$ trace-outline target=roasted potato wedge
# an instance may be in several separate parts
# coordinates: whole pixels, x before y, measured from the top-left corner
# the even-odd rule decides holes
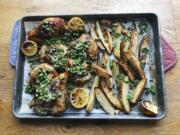
[[[88,54],[91,59],[95,59],[97,55],[98,49],[98,47],[95,41],[94,39],[93,42],[92,40],[88,50]]]
[[[141,96],[143,92],[146,85],[147,81],[146,79],[143,79],[139,81],[139,82],[133,90],[132,95],[133,93],[133,98],[129,101],[133,104],[136,104]]]
[[[118,42],[113,49],[113,52],[114,56],[118,59],[120,59],[121,55],[120,46],[121,45],[120,42]]]
[[[102,50],[105,50],[104,46],[102,45],[101,41],[99,41],[95,31],[90,25],[90,30],[91,38],[95,41],[96,41],[97,46]]]
[[[109,78],[113,76],[109,74],[108,71],[93,63],[92,66],[92,70],[99,76],[103,78],[109,79]]]
[[[101,62],[101,67],[105,69],[107,69],[108,57],[107,53],[105,52],[102,53]]]
[[[128,64],[123,61],[121,59],[119,62],[120,67],[124,70],[129,77],[132,82],[135,78],[133,74],[133,72],[129,66],[127,65]]]
[[[116,81],[117,83],[119,79],[118,80],[118,76],[120,73],[119,65],[114,59],[112,62],[112,75],[113,77]]]
[[[130,90],[129,86],[129,82],[128,84],[129,79],[128,76],[125,76],[124,81],[121,80],[121,82],[119,88],[119,99],[121,102],[125,113],[130,113],[130,106],[128,98],[129,88]]]
[[[102,53],[101,62],[101,67],[107,70],[110,75],[112,75],[111,67],[109,66],[111,66],[110,62],[111,62],[109,58],[108,57],[107,53],[105,52]],[[113,80],[111,76],[110,78],[105,80],[106,82],[106,83],[110,89],[113,87]]]
[[[130,49],[131,44],[129,40],[125,40],[127,41],[123,41],[121,44],[121,46],[120,50],[122,54],[123,56],[124,54],[122,53],[129,51]]]
[[[100,77],[96,75],[93,82],[90,92],[89,99],[86,107],[86,111],[90,113],[92,110],[95,103],[95,88],[98,87],[99,87],[100,79]]]
[[[120,48],[121,42],[121,38],[120,34],[121,36],[122,26],[118,23],[116,27],[115,28],[115,35],[113,39],[113,46],[114,44],[113,52],[114,56],[118,59],[120,59],[121,55]],[[118,38],[117,36],[116,38],[116,34],[119,34]]]
[[[98,53],[97,56],[97,65],[100,66],[101,66],[101,62],[100,53]]]
[[[108,79],[106,79],[106,83],[111,90],[113,86],[112,70],[111,71],[112,66],[112,61],[109,59],[108,58],[107,69],[108,73],[112,76]],[[111,63],[111,64],[110,65],[110,63]]]
[[[140,45],[139,57],[139,61],[140,61],[142,65],[143,63],[143,68],[145,66],[147,57],[149,50],[148,49],[149,43],[149,39],[147,35],[145,35],[142,39]]]
[[[113,46],[112,41],[112,37],[110,33],[108,33],[110,32],[106,30],[105,32],[107,36],[108,43],[108,47],[110,51],[111,52],[112,52]]]
[[[141,78],[145,78],[145,75],[143,69],[141,68],[139,60],[130,52],[124,52],[124,55],[127,60],[138,74],[139,77]]]
[[[102,32],[98,21],[96,23],[96,30],[99,37],[102,43],[106,49],[109,54],[111,53],[111,49],[110,51],[109,46],[107,42],[106,42]]]
[[[113,107],[104,94],[100,88],[95,88],[95,93],[97,101],[99,102],[101,106],[107,113],[112,115],[117,114],[118,114],[119,110],[117,110]]]
[[[122,111],[122,106],[120,102],[116,96],[114,94],[112,90],[110,90],[104,80],[101,80],[101,86],[103,91],[107,97],[108,99],[112,104],[113,105],[118,109],[121,109]]]
[[[140,109],[145,115],[152,116],[156,116],[158,113],[158,107],[150,101],[144,100],[141,101]]]
[[[131,51],[134,55],[134,57],[135,55],[137,59],[138,57],[138,51],[139,53],[138,48],[138,42],[137,44],[138,40],[138,32],[136,30],[132,30],[134,31],[131,31],[131,45],[130,49]]]

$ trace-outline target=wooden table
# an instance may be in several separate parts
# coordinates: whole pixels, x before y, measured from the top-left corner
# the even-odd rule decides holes
[[[21,122],[14,118],[11,113],[12,93],[14,73],[14,69],[9,64],[9,42],[13,25],[16,20],[26,15],[60,14],[105,13],[149,12],[153,12],[158,14],[160,18],[162,35],[169,40],[179,56],[180,52],[180,1],[176,0],[113,0],[86,0],[82,1],[74,0],[31,0],[27,1],[19,0],[0,0],[0,70],[0,135],[11,135],[15,134],[20,135],[59,135],[63,134],[84,135],[117,135],[121,134],[124,135],[128,134],[135,135],[180,135],[180,100],[179,96],[180,88],[180,65],[178,62],[175,67],[165,75],[167,90],[168,110],[166,118],[157,123],[112,122],[77,122],[75,121],[67,123],[61,122]]]

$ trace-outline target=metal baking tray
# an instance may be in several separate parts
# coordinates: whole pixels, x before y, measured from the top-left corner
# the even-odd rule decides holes
[[[156,121],[161,119],[165,117],[166,115],[166,96],[165,91],[164,76],[162,58],[162,48],[160,42],[159,22],[158,19],[157,15],[156,15],[152,13],[140,13],[134,14],[99,14],[77,15],[62,15],[56,16],[58,15],[52,16],[28,16],[24,17],[21,19],[20,30],[19,43],[17,55],[16,67],[16,71],[14,80],[13,95],[13,101],[12,108],[13,114],[16,118],[21,119],[53,119],[57,120],[70,119],[87,120],[89,119],[96,120],[94,119],[107,120],[127,120],[131,121],[136,120]],[[26,64],[24,55],[22,54],[20,50],[20,46],[25,39],[26,39],[25,22],[33,22],[40,21],[45,18],[50,17],[61,17],[65,19],[66,20],[74,16],[78,16],[85,20],[109,19],[112,20],[119,20],[120,22],[136,20],[146,20],[149,24],[151,26],[152,38],[152,44],[153,50],[152,55],[153,59],[156,78],[156,84],[157,91],[156,95],[153,100],[155,100],[159,108],[159,114],[155,117],[149,117],[144,115],[139,111],[133,111],[129,114],[125,114],[121,112],[117,115],[109,115],[104,112],[100,112],[96,113],[96,111],[89,114],[85,113],[85,111],[75,111],[77,112],[72,111],[64,112],[62,115],[58,116],[40,116],[38,115],[34,112],[30,112],[22,111],[22,106],[27,99],[23,97],[24,76],[26,71],[26,69],[24,68]]]

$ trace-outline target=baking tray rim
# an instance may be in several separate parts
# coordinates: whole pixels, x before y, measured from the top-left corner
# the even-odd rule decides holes
[[[160,26],[159,22],[160,22],[158,15],[155,13],[108,13],[105,14],[70,14],[64,15],[66,14],[56,15],[41,15],[25,16],[20,19],[20,28],[19,33],[20,35],[18,41],[19,41],[17,50],[16,65],[14,79],[13,92],[12,109],[12,113],[15,118],[23,120],[24,119],[43,119],[62,120],[70,120],[74,119],[83,120],[121,120],[138,121],[157,121],[161,120],[166,117],[167,113],[167,105],[165,84],[165,80],[164,76],[162,60],[163,55],[162,51],[162,47],[160,43]],[[164,109],[161,114],[156,117],[142,117],[136,118],[120,117],[112,117],[108,118],[102,117],[104,118],[98,117],[69,117],[43,116],[35,115],[31,116],[23,115],[16,111],[15,105],[16,99],[17,85],[18,73],[19,62],[20,52],[20,48],[22,37],[21,37],[23,21],[24,21],[29,18],[37,18],[56,17],[62,17],[81,16],[85,16],[83,17],[90,16],[94,16],[98,17],[103,16],[117,16],[121,17],[122,16],[126,16],[127,14],[127,16],[128,19],[128,16],[140,16],[138,18],[145,15],[148,16],[153,16],[155,20],[156,18],[157,23],[157,27],[156,25],[158,37],[157,43],[158,45],[159,58],[156,60],[160,63],[159,67],[160,73],[162,80],[161,79],[162,86],[161,84],[163,94],[162,98],[161,96],[164,105]],[[137,17],[134,17],[132,18],[136,18]]]

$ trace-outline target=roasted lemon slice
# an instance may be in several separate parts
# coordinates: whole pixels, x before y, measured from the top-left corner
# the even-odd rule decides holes
[[[71,105],[75,108],[79,109],[85,107],[87,104],[89,97],[88,91],[86,89],[82,88],[77,88],[73,90],[70,95],[70,99]]]
[[[21,46],[21,51],[22,51],[24,55],[28,56],[32,56],[36,54],[37,52],[37,44],[33,41],[29,40],[24,42],[23,43]]]
[[[71,31],[83,31],[84,27],[84,23],[82,19],[78,17],[74,17],[70,19],[67,25],[68,29]]]

